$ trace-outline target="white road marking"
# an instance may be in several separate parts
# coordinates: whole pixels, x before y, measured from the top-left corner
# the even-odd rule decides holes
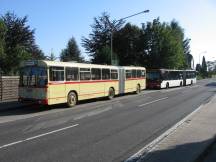
[[[151,104],[162,100],[168,99],[168,97],[163,97],[165,98],[162,98],[149,102],[139,105],[139,107],[143,107],[143,106]]]
[[[23,140],[21,140],[7,144],[6,144],[2,146],[0,146],[0,149],[15,145],[21,143],[32,140],[38,138],[48,135],[58,132],[68,129],[78,126],[80,124],[75,124],[73,125],[59,129],[52,131],[42,134],[28,138],[27,138]]]
[[[134,154],[126,160],[123,162],[130,162],[139,161],[137,160],[141,157],[143,158],[147,156],[157,145],[158,144],[165,138],[175,131],[175,130],[185,122],[192,116],[202,108],[205,104],[200,105],[196,110],[195,110],[189,114],[184,118],[173,126],[158,137],[154,140],[145,146],[136,153]]]
[[[23,140],[19,140],[21,141],[18,141],[4,145],[0,147],[0,149],[3,148],[11,146],[19,143],[23,142]]]

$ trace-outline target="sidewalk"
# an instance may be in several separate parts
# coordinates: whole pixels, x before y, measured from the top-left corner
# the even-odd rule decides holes
[[[30,104],[19,103],[21,102],[15,101],[8,101],[6,102],[0,102],[0,112],[3,111],[15,109],[23,107],[28,105]]]
[[[160,140],[152,147],[146,151],[143,151],[140,159],[134,161],[141,162],[216,162],[216,94],[210,102],[200,107],[200,109],[192,115],[187,118],[182,124],[172,131],[165,137]]]

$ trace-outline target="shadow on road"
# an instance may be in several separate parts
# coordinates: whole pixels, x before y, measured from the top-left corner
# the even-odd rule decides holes
[[[48,106],[36,105],[26,105],[22,107],[16,107],[8,109],[0,109],[0,117],[3,116],[21,115],[25,115],[37,113],[42,112],[51,111],[53,110],[70,109],[69,106],[68,108],[66,103],[64,104],[60,104]],[[111,101],[106,97],[102,97],[100,98],[92,99],[81,101],[79,101],[78,105],[77,105],[73,108],[80,109],[87,108],[93,106],[102,106],[105,104],[110,103],[105,101]],[[134,93],[127,93],[129,94],[119,95],[115,96],[118,98],[118,97],[125,96],[133,94]],[[19,104],[18,102],[17,104]]]
[[[204,86],[212,87],[216,87],[216,82],[212,82],[207,84]]]
[[[165,150],[154,151],[150,153],[142,158],[141,158],[140,162],[183,162],[187,161],[194,162],[205,162],[205,160],[209,154],[209,151],[214,143],[215,139],[215,137],[213,138],[205,141],[193,143],[187,143],[182,145],[178,145],[172,148]]]

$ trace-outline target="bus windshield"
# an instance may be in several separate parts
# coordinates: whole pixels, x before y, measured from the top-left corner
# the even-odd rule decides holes
[[[148,80],[160,80],[161,78],[160,72],[158,71],[151,71],[147,73],[147,76]]]
[[[47,69],[43,67],[31,66],[25,66],[27,67],[23,67],[20,72],[20,86],[33,86],[37,87],[44,86],[47,84]]]

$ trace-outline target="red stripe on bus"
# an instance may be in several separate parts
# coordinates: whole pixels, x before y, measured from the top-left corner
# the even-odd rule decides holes
[[[66,96],[62,97],[49,98],[47,99],[55,99],[62,98],[66,98]]]
[[[106,92],[99,92],[95,93],[83,94],[82,94],[78,96],[83,96],[97,94],[101,94]],[[48,98],[50,99],[55,99],[62,98],[66,98],[66,96],[62,97]]]
[[[98,92],[96,93],[84,94],[78,96],[84,96],[88,95],[101,94],[106,92]]]
[[[94,81],[84,81],[76,82],[78,81],[72,82],[50,82],[49,85],[53,85],[66,84],[78,84],[89,83],[93,83],[106,82],[118,82],[118,80],[96,80]]]
[[[126,81],[129,80],[137,80],[146,79],[144,78],[127,78]]]

